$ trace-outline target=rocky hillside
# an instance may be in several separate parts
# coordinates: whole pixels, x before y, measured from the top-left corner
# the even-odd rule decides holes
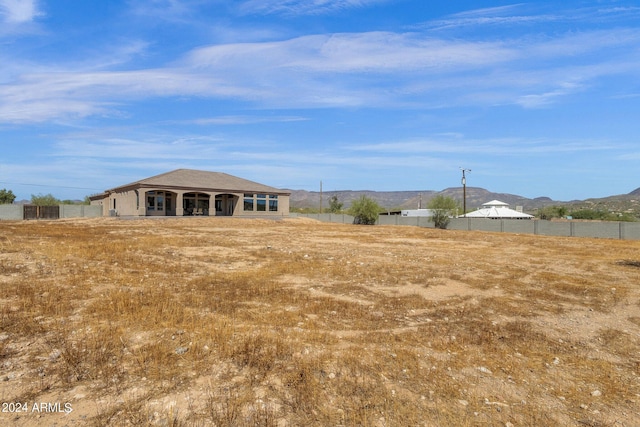
[[[562,201],[555,201],[548,197],[528,198],[522,196],[506,193],[497,193],[478,187],[466,187],[466,204],[468,210],[479,208],[482,204],[492,200],[499,200],[509,204],[513,208],[520,205],[525,212],[534,213],[539,209],[548,206],[564,206],[577,209],[582,208],[592,209],[597,208],[606,209],[610,211],[633,213],[640,218],[640,188],[626,194],[607,197],[582,200]],[[375,200],[382,206],[391,211],[393,210],[425,208],[430,199],[437,195],[444,195],[459,201],[462,206],[463,198],[463,187],[454,187],[439,191],[428,190],[420,191],[400,191],[394,192],[358,191],[328,191],[322,193],[322,209],[328,209],[330,198],[335,195],[345,208],[349,207],[353,201],[364,195]],[[321,193],[302,190],[292,190],[291,199],[291,207],[301,209],[320,209]]]

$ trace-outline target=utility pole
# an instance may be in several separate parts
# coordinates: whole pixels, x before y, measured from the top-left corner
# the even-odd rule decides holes
[[[320,214],[322,214],[323,206],[322,208],[323,202],[323,194],[322,185],[322,181],[320,181]]]
[[[462,175],[462,180],[461,180],[463,187],[463,216],[466,217],[466,179],[465,172],[471,172],[471,170],[469,169],[465,169],[461,167]]]

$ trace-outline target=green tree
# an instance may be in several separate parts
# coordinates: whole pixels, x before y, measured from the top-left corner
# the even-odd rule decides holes
[[[562,206],[557,206],[559,207],[555,207],[557,214],[559,218],[564,218],[567,214],[567,208]]]
[[[542,220],[549,220],[553,218],[555,213],[552,206],[546,206],[537,210],[537,216]]]
[[[454,215],[459,208],[459,205],[457,201],[450,197],[442,195],[437,195],[428,202],[427,207],[433,211],[431,219],[434,223],[436,228],[446,229],[450,221],[450,217]]]
[[[379,214],[383,209],[376,201],[364,195],[363,194],[360,198],[354,201],[349,209],[348,213],[354,217],[354,224],[361,224],[372,225],[376,223]]]
[[[558,206],[546,206],[538,210],[537,214],[539,218],[545,220],[549,220],[553,218],[562,218],[566,216],[567,212],[566,207]]]
[[[57,199],[50,193],[45,195],[40,194],[36,195],[31,194],[31,204],[39,206],[53,206],[61,204],[61,201]]]
[[[330,213],[340,213],[343,208],[343,203],[339,202],[337,195],[333,195],[330,199],[329,204],[329,209]]]
[[[593,220],[608,220],[609,213],[605,211],[597,209],[593,209],[583,208],[584,209],[572,210],[571,215],[574,219]]]
[[[0,192],[0,204],[11,204],[15,201],[16,197],[11,190],[1,189]]]

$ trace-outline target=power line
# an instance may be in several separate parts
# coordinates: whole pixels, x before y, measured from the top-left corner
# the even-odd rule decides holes
[[[89,188],[85,187],[65,186],[56,185],[42,184],[20,183],[16,183],[0,181],[0,184],[12,185],[27,186],[43,187],[56,188],[73,189],[84,190],[88,190],[101,191],[104,189]]]

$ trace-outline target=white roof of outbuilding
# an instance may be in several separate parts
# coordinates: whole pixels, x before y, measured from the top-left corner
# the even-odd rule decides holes
[[[499,219],[530,219],[534,216],[508,208],[509,204],[495,200],[493,201],[483,204],[484,208],[463,215],[463,217],[474,218]]]
[[[490,207],[491,206],[503,206],[507,207],[510,206],[506,203],[498,200],[492,200],[492,201],[484,203],[482,206]]]

